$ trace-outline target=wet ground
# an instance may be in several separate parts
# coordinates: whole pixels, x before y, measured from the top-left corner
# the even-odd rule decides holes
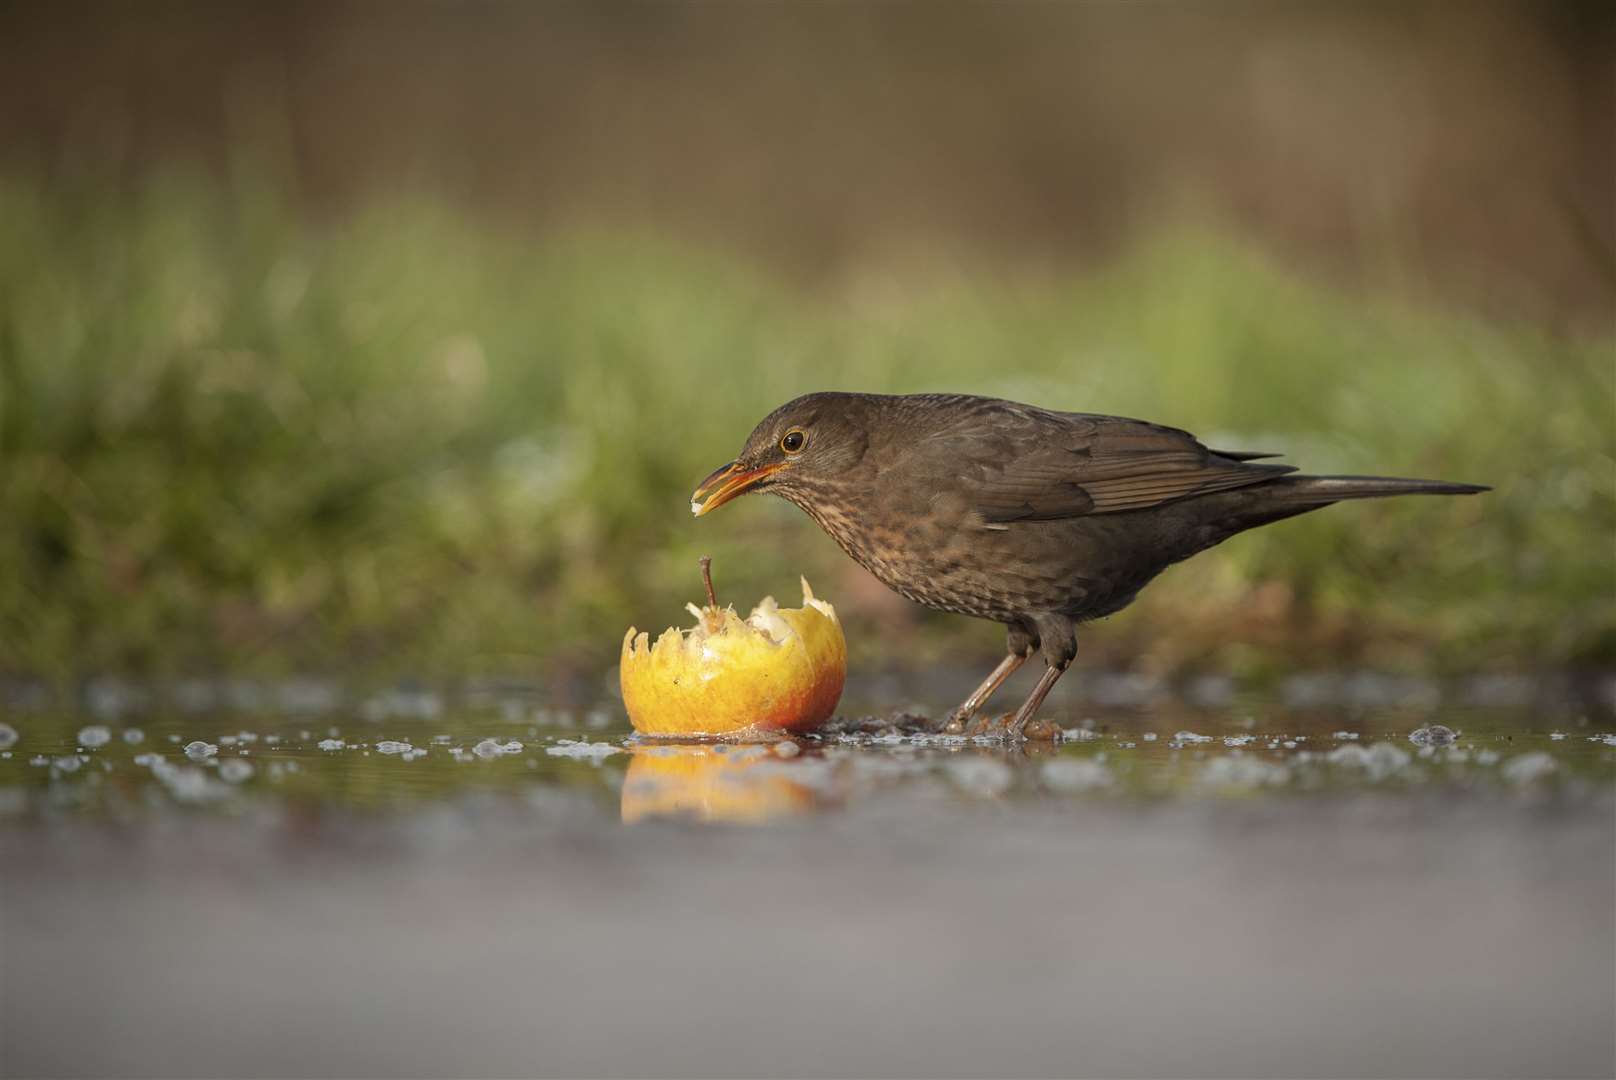
[[[325,684],[186,684],[157,694],[97,683],[70,710],[26,689],[7,692],[0,739],[0,1070],[7,1075],[775,1075],[1611,1076],[1616,1070],[1616,729],[1608,685],[1491,679],[1442,684],[1364,676],[1299,676],[1260,696],[1215,679],[1169,688],[1130,676],[1092,676],[1053,706],[1067,733],[1060,745],[1016,747],[920,733],[902,711],[938,712],[955,695],[957,676],[853,686],[848,719],[832,732],[766,745],[664,745],[633,740],[615,707],[555,708],[534,688],[487,686],[448,694],[411,688],[350,699]]]

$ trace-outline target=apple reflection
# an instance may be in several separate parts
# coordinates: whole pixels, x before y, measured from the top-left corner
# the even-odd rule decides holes
[[[756,824],[813,811],[818,798],[813,786],[804,781],[821,762],[783,759],[766,746],[663,743],[630,747],[631,757],[621,791],[621,820],[626,823],[665,818],[713,822]]]

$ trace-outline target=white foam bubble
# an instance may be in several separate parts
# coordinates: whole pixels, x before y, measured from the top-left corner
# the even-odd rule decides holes
[[[520,752],[523,748],[523,744],[519,741],[513,739],[503,743],[494,738],[485,738],[474,746],[472,752],[477,756],[484,759],[490,759]]]
[[[1443,746],[1451,744],[1458,737],[1452,729],[1440,724],[1432,724],[1413,731],[1408,737],[1409,741],[1422,746]]]
[[[622,751],[620,747],[604,742],[592,743],[583,741],[563,740],[555,745],[546,747],[546,754],[553,756],[581,759],[600,760]]]

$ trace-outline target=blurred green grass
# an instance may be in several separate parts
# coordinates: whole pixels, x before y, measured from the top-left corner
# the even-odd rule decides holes
[[[1217,442],[1284,452],[1305,470],[1441,477],[1496,485],[1484,498],[1407,500],[1340,507],[1241,537],[1165,576],[1136,607],[1085,638],[1090,657],[1169,670],[1361,663],[1416,671],[1616,664],[1616,452],[1613,338],[1503,325],[1397,294],[1337,290],[1280,265],[1208,223],[1178,218],[1099,269],[1015,275],[913,261],[824,288],[804,289],[732,256],[657,237],[610,231],[518,236],[475,225],[429,200],[396,199],[339,220],[311,223],[281,191],[172,173],[120,195],[0,180],[0,671],[53,677],[108,671],[158,674],[218,670],[522,674],[609,670],[625,626],[662,627],[697,593],[696,555],[713,553],[721,595],[740,604],[768,591],[791,595],[802,571],[846,611],[856,663],[925,663],[956,654],[991,659],[998,633],[889,601],[850,574],[845,558],[794,507],[750,499],[696,522],[687,511],[693,481],[732,455],[754,422],[777,403],[812,389],[973,392],[1171,422]]]

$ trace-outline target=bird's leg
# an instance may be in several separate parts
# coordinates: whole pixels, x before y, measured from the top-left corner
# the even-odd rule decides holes
[[[941,730],[950,733],[962,733],[966,725],[1005,681],[1026,662],[1027,656],[1013,652],[1006,655],[996,667],[962,704],[951,713]]]
[[[1021,738],[1029,722],[1034,716],[1051,690],[1066,668],[1050,666],[1045,671],[1029,696],[1010,720],[1006,730],[1007,736],[1012,740]],[[1047,732],[1040,730],[1039,737],[1045,737]],[[1052,727],[1049,731],[1058,731]]]
[[[1005,733],[1013,741],[1028,735],[1039,738],[1059,738],[1059,726],[1046,721],[1039,721],[1033,725],[1036,731],[1028,731],[1028,726],[1054,685],[1075,659],[1077,648],[1074,622],[1068,617],[1057,615],[1039,617],[1036,623],[1042,653],[1048,665],[1032,692],[1010,720]]]
[[[1033,630],[1018,623],[1007,624],[1007,655],[974,692],[957,708],[952,712],[939,731],[950,734],[961,734],[976,714],[1009,676],[1019,669],[1039,646],[1039,640]]]

